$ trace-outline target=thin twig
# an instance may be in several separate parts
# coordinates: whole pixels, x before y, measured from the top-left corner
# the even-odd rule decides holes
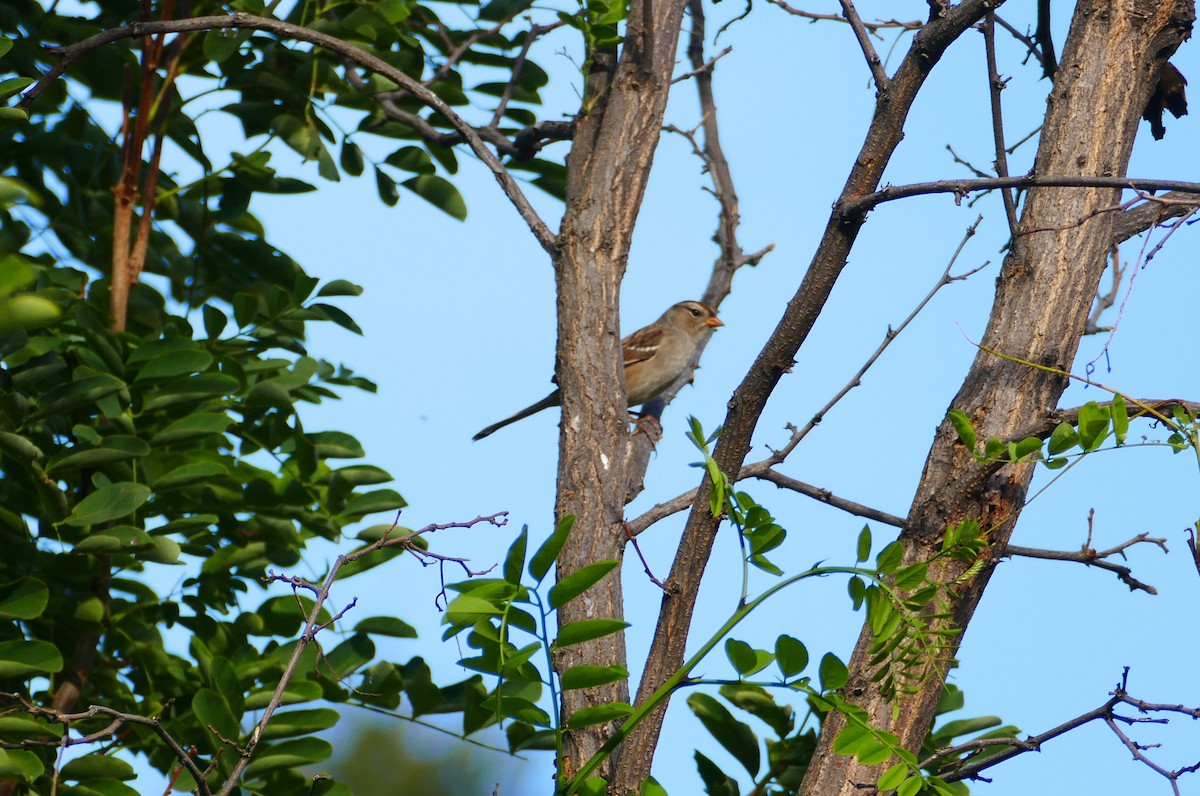
[[[697,67],[688,72],[678,76],[672,79],[671,84],[673,85],[703,73],[710,72],[717,61],[731,53],[733,48],[732,46],[727,46],[715,56]]]
[[[814,22],[821,21],[830,21],[844,23],[849,22],[845,17],[835,14],[811,12],[797,9],[782,0],[767,0],[772,4],[779,7],[791,15],[810,20]],[[878,19],[873,22],[864,22],[863,27],[873,35],[884,29],[898,29],[904,31],[916,31],[922,29],[926,23],[919,20],[904,22],[895,19],[887,20]]]

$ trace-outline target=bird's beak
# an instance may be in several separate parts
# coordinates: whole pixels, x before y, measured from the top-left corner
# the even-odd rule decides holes
[[[714,328],[719,327],[724,325],[722,321],[718,317],[713,316],[705,320],[705,324],[710,327]]]

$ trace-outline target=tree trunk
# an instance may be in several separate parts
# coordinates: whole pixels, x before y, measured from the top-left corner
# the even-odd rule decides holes
[[[1048,106],[1036,163],[1036,173],[1048,175],[1125,175],[1140,116],[1163,62],[1189,34],[1195,13],[1191,0],[1138,0],[1116,3],[1106,0],[1080,0],[1076,10]],[[996,297],[982,347],[1021,360],[1062,370],[1071,368],[1112,240],[1112,213],[1093,213],[1119,204],[1121,191],[1109,189],[1035,188],[1029,191],[1013,246],[997,282]],[[959,443],[948,420],[937,431],[901,540],[906,548],[906,562],[926,561],[937,551],[947,526],[969,517],[978,519],[989,536],[982,570],[950,595],[956,627],[965,629],[1022,510],[1034,464],[1007,466],[990,476]],[[1055,408],[1067,382],[1064,377],[1004,359],[981,349],[951,406],[968,414],[981,440],[995,434],[1005,441]],[[917,750],[931,727],[945,672],[928,680],[917,694],[899,697],[899,706],[888,701],[871,680],[869,627],[865,627],[850,661],[851,679],[842,694],[867,710],[876,724],[897,735],[906,749]],[[832,752],[833,740],[845,723],[839,714],[831,714],[822,729],[820,742],[801,792],[810,796],[850,796],[872,786],[884,766],[866,766]],[[930,576],[944,582],[963,576],[967,565],[954,561]]]
[[[558,323],[558,379],[563,399],[555,518],[575,515],[575,527],[558,559],[559,580],[591,562],[622,559],[626,540],[623,523],[631,440],[624,397],[618,298],[636,218],[640,208],[662,124],[686,0],[636,0],[632,4],[621,59],[610,72],[598,56],[588,80],[588,91],[567,165],[567,207],[561,226],[556,272]],[[559,626],[585,618],[625,618],[619,566],[593,588],[558,611]],[[560,673],[575,665],[628,666],[623,634],[613,634],[596,641],[567,648],[557,654],[555,665]],[[611,724],[567,731],[559,775],[561,782],[571,778],[613,733]],[[629,699],[629,684],[624,680],[605,686],[564,692],[561,703],[564,722],[579,708]]]

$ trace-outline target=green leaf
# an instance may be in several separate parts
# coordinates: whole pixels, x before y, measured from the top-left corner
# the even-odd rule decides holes
[[[86,468],[94,469],[113,463],[143,457],[150,453],[151,447],[137,437],[122,435],[112,435],[101,439],[99,446],[87,448],[81,447],[70,448],[52,458],[46,465],[47,472],[59,474]]]
[[[276,712],[262,734],[265,739],[273,739],[309,735],[331,728],[336,725],[340,718],[339,712],[330,708],[315,708]]]
[[[80,781],[100,778],[120,780],[132,780],[138,776],[131,764],[119,758],[98,754],[89,754],[69,761],[63,767],[60,774],[61,778],[70,781]]]
[[[947,413],[950,420],[957,433],[959,439],[970,452],[974,453],[976,442],[976,435],[969,417],[962,410],[952,409]]]
[[[804,644],[799,640],[787,635],[781,635],[777,638],[775,650],[776,662],[785,678],[789,678],[799,674],[805,669],[809,661],[809,654]]]
[[[462,221],[466,219],[467,211],[465,203],[457,189],[453,184],[444,178],[433,174],[422,174],[402,182],[404,186],[439,209],[456,219]]]
[[[20,714],[0,715],[0,736],[8,740],[19,741],[32,737],[43,735],[50,737],[61,739],[63,732],[62,725]]]
[[[364,291],[362,287],[347,280],[341,279],[337,279],[329,282],[322,286],[317,293],[317,297],[359,296]]]
[[[630,626],[630,623],[612,619],[584,619],[569,623],[561,628],[557,638],[554,643],[556,648],[561,648],[603,637],[621,631]]]
[[[857,554],[856,563],[865,562],[869,557],[872,545],[871,532],[868,525],[864,525],[859,535],[857,543]]]
[[[33,414],[30,419],[35,419],[68,414],[76,409],[96,402],[126,388],[125,383],[118,378],[105,374],[81,379],[51,390],[41,402],[38,411]]]
[[[138,527],[121,525],[94,531],[73,546],[73,551],[78,553],[104,554],[157,549],[157,540]]]
[[[1029,457],[1038,458],[1034,455],[1041,451],[1042,442],[1038,437],[1027,437],[1016,443],[1012,458],[1013,461],[1026,461]]]
[[[530,575],[537,584],[541,582],[554,562],[573,526],[575,521],[574,515],[568,515],[558,522],[553,533],[538,549],[530,561],[528,569]]]
[[[1078,430],[1080,441],[1080,445],[1084,450],[1089,452],[1098,448],[1106,436],[1109,425],[1110,416],[1108,410],[1099,406],[1095,401],[1089,401],[1080,408]]]
[[[49,600],[49,590],[43,582],[33,577],[24,577],[0,588],[0,619],[31,620],[41,616]]]
[[[819,675],[823,690],[834,690],[844,687],[848,681],[848,671],[846,665],[832,653],[826,653],[821,660],[819,667]]]
[[[381,200],[386,205],[390,207],[395,206],[399,200],[399,194],[397,186],[394,180],[376,165],[375,170],[377,192]]]
[[[579,786],[578,793],[582,796],[603,796],[607,791],[607,783],[603,778],[597,777],[589,777]]]
[[[237,51],[242,43],[249,39],[249,31],[244,32],[228,29],[209,30],[204,36],[202,47],[205,57],[217,64],[224,62]]]
[[[23,90],[35,82],[34,78],[26,77],[16,77],[0,81],[0,100],[4,100]]]
[[[38,640],[28,641],[19,639],[0,642],[0,678],[22,678],[32,675],[43,675],[61,671],[64,663],[58,648],[47,642]]]
[[[288,705],[314,701],[322,698],[324,694],[320,684],[311,680],[293,680],[286,686],[281,704]],[[275,690],[271,688],[251,693],[246,697],[244,707],[247,712],[264,708],[271,700]]]
[[[876,786],[879,791],[883,792],[894,789],[908,777],[909,769],[905,763],[897,763],[886,770],[877,782]]]
[[[368,664],[375,656],[375,645],[366,634],[356,633],[326,654],[324,663],[320,665],[317,670],[319,674],[326,677],[333,676],[341,681]]]
[[[1123,397],[1119,392],[1113,396],[1111,410],[1113,427],[1117,445],[1122,445],[1127,437],[1129,426],[1129,418],[1127,408]]]
[[[342,170],[352,176],[360,176],[364,170],[364,160],[361,149],[348,138],[344,138],[339,159]]]
[[[385,489],[357,495],[349,500],[340,513],[344,517],[352,518],[356,520],[374,513],[398,511],[408,505],[402,496],[393,490]]]
[[[594,585],[612,570],[620,562],[613,560],[605,560],[586,565],[567,576],[559,580],[549,593],[549,602],[552,608],[556,609],[578,596]]]
[[[334,431],[327,431],[307,435],[309,439],[314,445],[318,456],[324,458],[362,458],[366,454],[360,442],[350,434]]]
[[[876,569],[882,574],[890,574],[896,571],[903,559],[904,551],[904,547],[899,541],[895,541],[886,546],[876,557]]]
[[[419,147],[407,146],[396,151],[387,156],[385,160],[387,164],[403,170],[420,174],[432,174],[436,173],[436,167],[427,151]]]
[[[290,740],[260,747],[245,771],[247,778],[257,777],[271,771],[318,763],[329,758],[333,752],[333,747],[329,742],[319,738],[309,737]]]
[[[213,689],[207,688],[200,688],[192,698],[192,708],[200,722],[202,726],[218,733],[230,741],[234,741],[239,737],[240,731],[238,721],[225,697]],[[214,748],[220,748],[221,741],[214,739]]]
[[[139,382],[154,379],[171,379],[200,372],[206,370],[212,362],[212,356],[208,352],[200,350],[181,351],[152,359],[138,371],[135,382]]]
[[[173,422],[151,437],[150,442],[153,446],[169,445],[192,441],[209,436],[223,434],[233,422],[232,418],[225,414],[209,413],[202,413],[189,415]]]
[[[752,673],[757,662],[755,651],[748,643],[730,638],[725,641],[725,652],[728,659],[740,676],[745,676]]]
[[[510,547],[504,563],[503,576],[506,581],[513,584],[519,584],[524,566],[528,537],[528,526],[524,526],[518,536]]]
[[[643,783],[639,791],[638,796],[668,796],[667,791],[650,775]]]
[[[768,725],[780,739],[786,738],[794,727],[794,710],[789,706],[780,706],[768,692],[762,687],[748,683],[724,684],[720,689],[720,695],[740,709],[746,711],[758,718]]]
[[[895,588],[902,590],[910,590],[916,588],[926,582],[928,565],[927,562],[920,562],[899,569],[896,573],[894,583]]]
[[[688,696],[687,704],[705,727],[726,750],[745,767],[751,776],[756,776],[761,764],[760,748],[757,737],[748,725],[738,720],[719,702],[708,694],[697,692]]]
[[[131,482],[121,482],[102,487],[79,502],[63,522],[68,525],[81,527],[106,522],[130,515],[149,500],[151,490],[147,486]]]
[[[916,796],[923,788],[925,783],[922,777],[917,776],[913,776],[901,783],[897,789],[897,796]]]
[[[418,634],[412,626],[398,618],[387,616],[365,618],[356,624],[353,630],[359,632],[401,638],[416,638]]]
[[[204,320],[204,334],[209,336],[209,340],[216,340],[221,334],[229,323],[229,319],[225,313],[210,304],[205,304],[203,312]]]
[[[579,709],[572,714],[566,724],[571,730],[621,719],[633,712],[632,706],[625,702],[615,702]]]
[[[229,477],[229,469],[224,465],[214,461],[189,463],[173,469],[154,479],[152,484],[155,491],[164,491],[192,485],[203,482],[210,482],[219,477]]]
[[[737,782],[726,774],[714,763],[700,752],[696,751],[693,756],[696,761],[698,772],[705,786],[705,791],[708,796],[739,796],[740,791]]]
[[[628,679],[629,675],[628,670],[622,666],[608,666],[578,665],[568,669],[561,675],[561,686],[563,690],[569,690],[593,687]]]
[[[448,624],[459,625],[470,625],[480,620],[501,613],[501,609],[489,601],[471,594],[461,594],[449,603],[443,622]]]
[[[32,752],[13,749],[11,750],[0,750],[0,780],[8,779],[24,782],[31,782],[42,776],[44,772],[44,766],[38,757]]]

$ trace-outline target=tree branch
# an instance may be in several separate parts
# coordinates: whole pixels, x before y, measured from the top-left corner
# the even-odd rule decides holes
[[[839,202],[834,211],[845,221],[855,218],[884,203],[908,197],[941,193],[953,193],[957,201],[974,192],[1004,188],[1057,187],[1088,188],[1119,188],[1146,192],[1160,190],[1176,191],[1186,195],[1200,195],[1200,182],[1078,175],[1070,176],[1037,175],[1031,174],[1017,177],[944,180],[889,187],[877,191]]]
[[[1132,590],[1141,590],[1153,595],[1158,594],[1157,589],[1133,577],[1131,568],[1104,560],[1117,554],[1124,558],[1124,551],[1131,546],[1141,543],[1155,544],[1162,549],[1164,553],[1168,552],[1165,538],[1150,537],[1149,533],[1142,533],[1108,550],[1098,551],[1085,545],[1078,551],[1058,551],[1023,547],[1010,544],[1006,546],[1004,556],[1018,556],[1041,559],[1076,562],[1113,572]]]
[[[984,19],[982,29],[985,45],[993,134],[995,149],[995,166],[997,177],[1004,178],[1009,176],[1005,143],[1002,108],[1000,92],[1005,88],[1006,82],[1000,76],[998,72],[995,44],[995,15],[989,12]],[[1000,189],[1010,233],[1014,238],[1017,233],[1017,217],[1014,197],[1009,189]]]
[[[868,30],[861,19],[851,0],[839,0],[843,15],[854,32],[877,87],[878,91],[886,91],[890,82],[879,56],[870,40]]]

